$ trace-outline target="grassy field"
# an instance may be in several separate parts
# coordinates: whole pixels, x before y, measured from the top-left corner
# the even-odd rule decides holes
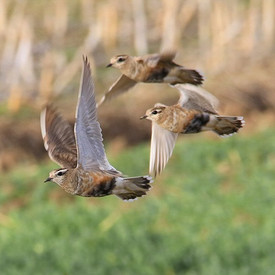
[[[226,139],[206,139],[204,134],[188,138],[181,138],[178,142],[171,160],[162,176],[157,179],[151,192],[145,197],[131,203],[126,203],[112,196],[99,199],[74,197],[66,194],[54,184],[42,184],[50,170],[57,166],[49,162],[37,166],[26,164],[6,174],[0,175],[1,189],[0,200],[1,204],[0,221],[0,266],[1,274],[186,274],[274,274],[275,264],[275,129],[250,136],[236,136]],[[110,157],[111,163],[116,167],[129,175],[138,175],[146,173],[148,164],[149,146],[145,144],[130,149],[119,155]]]

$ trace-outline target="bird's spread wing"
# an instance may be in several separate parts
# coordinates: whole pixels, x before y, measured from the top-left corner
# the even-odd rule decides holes
[[[125,92],[131,88],[136,84],[136,81],[133,80],[129,78],[125,75],[121,75],[115,83],[110,87],[108,91],[103,97],[98,104],[99,107],[103,102],[104,102],[109,100]]]
[[[159,62],[161,61],[166,62],[170,62],[175,58],[176,52],[172,51],[168,51],[158,54],[154,54],[148,55],[143,57],[144,62],[150,67],[152,68],[156,67]]]
[[[51,105],[47,105],[41,113],[40,120],[41,130],[45,148],[48,152],[50,158],[61,166],[68,168],[75,168],[77,164],[77,154],[75,138],[72,126],[65,120],[62,117]]]
[[[174,51],[165,51],[161,53],[160,56],[160,60],[165,61],[171,61],[175,58],[176,54],[176,52]]]
[[[180,98],[178,104],[185,108],[190,109],[194,109],[199,111],[217,114],[216,107],[217,109],[218,103],[218,99],[214,96],[202,88],[200,87],[189,84],[178,84],[173,87],[176,87],[180,92]]]
[[[176,133],[171,132],[161,127],[156,123],[152,121],[152,132],[151,141],[150,160],[150,164],[149,173],[154,176],[155,176],[161,173],[161,172],[165,167],[168,161],[172,154],[178,134]]]
[[[100,125],[97,119],[95,96],[94,91],[94,87],[91,75],[90,66],[87,58],[83,58],[83,66],[81,83],[79,93],[76,115],[75,133],[77,146],[78,160],[78,165],[80,165],[86,170],[103,170],[114,173],[120,173],[110,165],[107,159],[104,148]]]

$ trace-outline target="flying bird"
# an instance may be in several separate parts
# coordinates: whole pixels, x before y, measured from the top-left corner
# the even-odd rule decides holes
[[[112,86],[98,104],[99,107],[104,101],[110,100],[113,96],[114,97],[125,92],[134,86],[137,82],[154,83],[168,83],[174,85],[180,83],[189,83],[195,85],[199,85],[203,83],[203,78],[201,74],[195,70],[187,69],[182,66],[177,64],[173,61],[175,57],[175,52],[165,52],[160,54],[152,54],[138,57],[125,55],[119,55],[112,57],[107,67],[113,67],[119,69],[122,74]]]
[[[221,136],[229,136],[235,133],[244,126],[244,121],[242,116],[222,116],[217,113],[216,108],[218,104],[218,100],[212,95],[203,89],[189,84],[178,84],[174,86],[180,91],[180,99],[176,105],[168,106],[158,103],[152,108],[147,110],[145,115],[140,118],[143,119],[147,119],[152,121],[151,147],[150,156],[150,174],[156,176],[163,170],[172,154],[178,134],[183,134],[198,133],[202,131],[212,131]]]
[[[67,192],[71,194],[87,197],[100,197],[113,194],[124,200],[131,200],[145,195],[151,186],[152,178],[148,176],[130,177],[126,177],[112,166],[110,164],[107,159],[102,141],[102,137],[100,125],[97,119],[96,105],[94,91],[94,87],[91,75],[90,66],[87,58],[83,58],[83,64],[82,77],[76,111],[76,119],[74,127],[74,131],[68,122],[49,104],[41,113],[41,130],[45,148],[48,152],[50,158],[62,167],[49,173],[49,177],[44,182],[51,181],[56,183]]]

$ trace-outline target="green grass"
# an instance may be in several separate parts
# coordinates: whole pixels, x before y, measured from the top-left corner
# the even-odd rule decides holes
[[[236,136],[226,139],[207,140],[204,135],[179,139],[172,158],[162,176],[157,179],[152,190],[147,196],[132,203],[126,203],[115,197],[95,198],[81,198],[68,195],[55,185],[42,183],[50,170],[56,167],[53,163],[45,163],[38,166],[23,166],[1,176],[0,249],[0,266],[1,274],[182,274],[274,274],[275,266],[275,240],[274,236],[275,220],[275,130],[271,130],[249,137]],[[116,167],[131,176],[147,173],[149,146],[145,144],[128,150],[117,157],[110,157],[111,163]]]

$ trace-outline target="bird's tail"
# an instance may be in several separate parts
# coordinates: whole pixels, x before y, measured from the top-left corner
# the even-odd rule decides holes
[[[195,85],[201,85],[203,83],[204,79],[202,75],[197,71],[195,70],[185,69],[181,69],[180,68],[178,77],[180,78],[181,82],[177,82],[180,83],[189,83]]]
[[[203,130],[211,130],[221,136],[230,136],[235,133],[246,124],[242,116],[226,116],[210,115],[210,120],[206,125]]]
[[[116,178],[115,187],[112,192],[114,194],[120,198],[127,201],[128,200],[133,200],[144,195],[149,191],[151,187],[149,183],[152,183],[153,181],[152,177],[148,176],[139,176],[141,177],[136,177],[122,178],[120,177]]]

